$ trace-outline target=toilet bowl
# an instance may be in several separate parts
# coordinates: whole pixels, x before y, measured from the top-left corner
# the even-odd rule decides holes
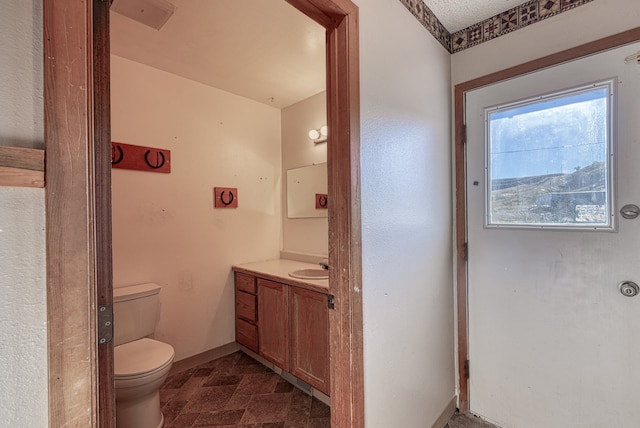
[[[144,338],[117,346],[114,350],[115,369],[116,411],[118,428],[157,428],[163,426],[164,419],[160,410],[159,389],[169,373],[174,357],[174,350],[170,345],[148,338]]]
[[[160,409],[159,388],[167,377],[175,356],[173,346],[148,337],[153,334],[158,315],[160,286],[153,284],[142,284],[138,285],[114,289],[114,373],[116,404],[116,427],[121,428],[161,428],[164,424],[164,418]]]

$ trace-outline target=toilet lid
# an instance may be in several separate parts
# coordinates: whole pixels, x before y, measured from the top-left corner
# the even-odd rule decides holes
[[[148,338],[143,338],[138,340],[120,345],[114,348],[114,375],[120,377],[127,377],[152,372],[163,367],[172,362],[174,355],[174,350],[171,345]]]

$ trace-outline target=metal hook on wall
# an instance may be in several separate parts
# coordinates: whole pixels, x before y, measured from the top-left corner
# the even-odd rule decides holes
[[[111,160],[112,165],[116,165],[120,163],[124,158],[124,152],[121,146],[119,145],[114,144],[113,146],[112,144],[112,162]]]
[[[229,198],[228,202],[224,200],[224,195],[226,191],[222,191],[222,192],[220,195],[220,201],[226,206],[228,206],[233,203],[234,199],[234,195],[233,192],[229,191]]]
[[[146,163],[149,167],[153,169],[158,169],[163,167],[166,161],[164,154],[160,151],[156,151],[156,162],[157,163],[153,164],[149,161],[149,155],[151,152],[151,150],[147,150],[144,157]]]

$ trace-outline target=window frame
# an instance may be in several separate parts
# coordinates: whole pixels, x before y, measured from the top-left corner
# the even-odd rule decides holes
[[[616,185],[616,166],[617,108],[617,77],[604,79],[567,88],[552,91],[539,95],[486,107],[484,111],[484,176],[484,229],[503,229],[589,231],[617,232],[615,201]],[[588,223],[495,223],[491,223],[491,156],[490,125],[489,116],[493,113],[533,104],[540,102],[584,93],[603,88],[607,88],[606,107],[606,169],[606,182],[605,215],[608,221],[602,224]]]

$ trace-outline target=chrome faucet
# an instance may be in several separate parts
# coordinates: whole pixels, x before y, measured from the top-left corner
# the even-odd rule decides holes
[[[320,267],[324,270],[328,270],[329,268],[329,263],[328,265],[329,260],[327,259],[321,259],[319,263]]]

